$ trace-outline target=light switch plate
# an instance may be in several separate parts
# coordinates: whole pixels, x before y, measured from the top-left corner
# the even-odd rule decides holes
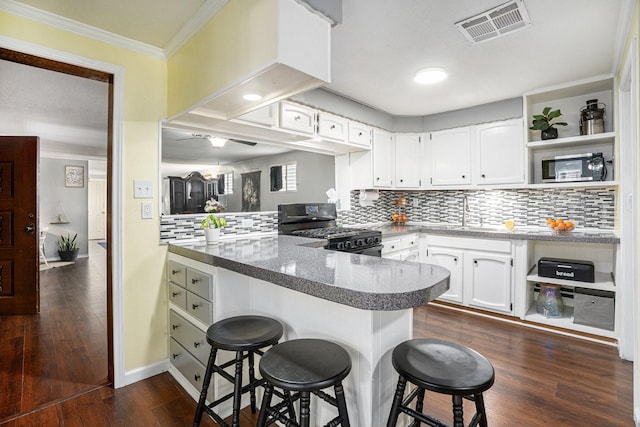
[[[153,185],[152,181],[148,180],[134,180],[134,198],[153,198]]]
[[[151,202],[142,202],[141,205],[141,218],[144,219],[152,219],[153,217],[153,213],[152,211],[153,207],[153,203]]]

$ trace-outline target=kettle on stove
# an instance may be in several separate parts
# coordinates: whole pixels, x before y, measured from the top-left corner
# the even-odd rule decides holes
[[[605,132],[605,127],[604,123],[605,119],[605,111],[606,105],[603,103],[599,103],[597,99],[586,100],[587,105],[580,110],[580,135],[591,135]]]

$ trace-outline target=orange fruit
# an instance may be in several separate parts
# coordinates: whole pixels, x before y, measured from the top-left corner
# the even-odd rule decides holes
[[[560,219],[556,220],[556,223],[564,223],[564,220],[563,219]]]
[[[549,224],[553,223],[554,222],[555,222],[553,218],[548,218],[547,220],[546,218],[546,223]]]
[[[571,221],[567,221],[566,220],[565,225],[570,228],[574,227],[574,225]]]

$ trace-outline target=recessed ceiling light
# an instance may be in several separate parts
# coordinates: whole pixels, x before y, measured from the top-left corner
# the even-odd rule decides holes
[[[208,136],[207,138],[211,144],[214,148],[220,148],[224,147],[227,141],[227,140],[223,138],[217,137]]]
[[[416,73],[414,79],[417,83],[424,84],[431,84],[440,82],[447,78],[447,72],[442,68],[428,68],[420,71]]]
[[[243,95],[243,98],[248,101],[260,101],[262,98],[263,97],[258,94],[250,93],[251,94],[247,94]]]

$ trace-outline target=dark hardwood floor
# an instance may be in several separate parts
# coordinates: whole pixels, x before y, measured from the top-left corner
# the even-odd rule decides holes
[[[94,279],[103,282],[102,272],[90,272],[90,266],[78,262],[72,269],[41,275],[51,295],[42,301],[48,305],[37,320],[0,316],[0,411],[0,425],[9,427],[36,426],[190,426],[196,404],[169,374],[165,373],[117,390],[102,384],[106,376],[106,330],[103,305],[92,301],[90,284]],[[442,338],[472,347],[490,359],[496,369],[496,383],[485,395],[490,427],[538,426],[571,427],[633,426],[632,413],[633,380],[632,363],[620,360],[614,347],[559,335],[461,312],[435,305],[415,309],[415,336]],[[451,403],[448,397],[428,394],[425,406],[431,414],[446,422],[451,423]],[[253,426],[257,418],[245,409],[241,426]],[[204,417],[202,426],[215,426],[212,421]],[[465,413],[471,413],[470,402],[465,402]],[[46,280],[59,273],[61,278]]]

